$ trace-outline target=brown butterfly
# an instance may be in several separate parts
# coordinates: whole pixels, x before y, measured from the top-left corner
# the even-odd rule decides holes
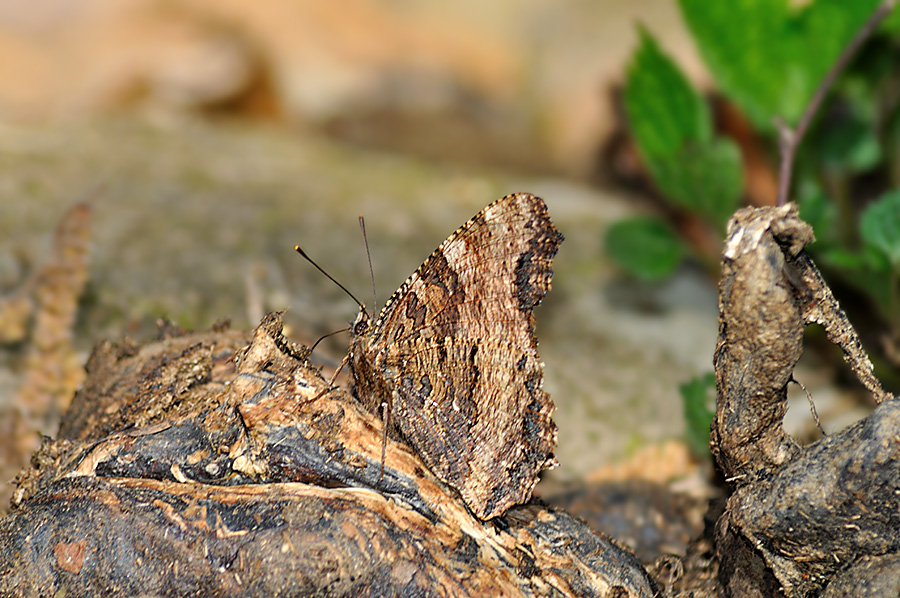
[[[381,416],[390,435],[404,437],[438,478],[458,490],[469,508],[481,519],[490,519],[529,499],[541,470],[557,465],[553,454],[558,430],[551,418],[554,404],[543,388],[542,364],[537,351],[532,310],[549,290],[552,276],[551,263],[563,238],[550,220],[544,200],[525,192],[503,197],[485,208],[446,239],[388,300],[374,324],[363,308],[351,329],[350,363],[356,396],[372,412]]]

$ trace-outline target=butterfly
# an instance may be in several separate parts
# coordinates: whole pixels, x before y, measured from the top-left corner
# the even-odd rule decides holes
[[[558,432],[552,416],[555,406],[543,387],[543,364],[538,356],[533,311],[551,287],[552,260],[564,238],[550,220],[544,200],[527,193],[516,193],[491,203],[447,238],[389,299],[374,322],[363,307],[352,327],[349,356],[353,392],[368,410],[384,419],[386,433],[406,439],[436,477],[457,490],[471,511],[484,521],[500,515],[510,507],[528,501],[541,471],[558,465],[553,454]]]

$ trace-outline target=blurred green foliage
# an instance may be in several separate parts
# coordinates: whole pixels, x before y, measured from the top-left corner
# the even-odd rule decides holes
[[[798,149],[794,167],[792,200],[800,204],[801,216],[814,226],[817,241],[808,249],[833,280],[836,276],[873,307],[890,338],[900,339],[900,67],[900,16],[895,13],[869,38],[835,84]],[[768,149],[772,172],[778,171],[778,121],[795,128],[825,76],[882,0],[816,0],[799,5],[789,0],[735,0],[728,2],[679,1],[681,12],[719,93],[745,116],[754,129],[751,134]],[[670,212],[693,215],[706,223],[711,234],[720,234],[745,192],[741,150],[731,140],[717,136],[708,104],[648,31],[640,29],[639,44],[628,67],[624,95],[625,112],[636,147],[658,193],[672,206]],[[650,216],[613,223],[605,243],[611,259],[627,272],[644,280],[657,280],[672,274],[687,252],[668,226]],[[692,446],[706,445],[710,413],[699,406],[713,384],[709,377],[691,381],[681,388]]]
[[[861,243],[853,248],[832,242],[839,219],[837,211],[833,210],[819,217],[817,232],[822,229],[824,240],[815,255],[820,263],[841,275],[844,281],[865,294],[889,328],[895,333],[900,329],[900,314],[898,310],[898,294],[900,278],[900,189],[885,194],[865,207],[858,218],[857,236]],[[805,203],[820,211],[822,200],[818,198]]]
[[[707,458],[709,454],[710,425],[714,414],[715,402],[715,375],[711,372],[694,378],[679,386],[686,424],[686,441],[691,452],[698,458]]]
[[[795,126],[825,75],[857,31],[879,4],[879,0],[817,0],[797,10],[788,0],[738,0],[726,3],[679,0],[684,18],[722,94],[739,107],[757,129],[756,133],[772,147],[773,164],[777,162],[776,119]],[[720,233],[741,199],[744,181],[740,151],[731,140],[716,136],[708,105],[648,31],[641,29],[639,44],[628,68],[624,98],[629,126],[642,159],[659,192],[678,209],[697,215]],[[838,114],[824,120],[828,125],[812,130],[799,158],[796,186],[807,191],[796,196],[803,212],[824,217],[823,197],[839,204],[858,199],[833,196],[847,190],[846,179],[874,170],[900,166],[895,149],[900,145],[900,119],[896,118],[900,84],[897,42],[889,33],[900,28],[900,17],[890,22],[868,46],[881,45],[878,50],[865,52],[837,84]],[[632,259],[627,253],[615,252],[612,259],[626,271],[646,279],[651,271],[657,279],[670,275],[681,262],[659,252],[659,268],[646,267],[652,247]],[[859,242],[857,229],[836,230],[834,251]],[[626,229],[634,230],[632,222],[613,225],[610,238],[617,240]],[[839,209],[837,228],[848,227],[848,209]],[[644,238],[663,228],[644,225]],[[672,245],[663,241],[654,244],[658,251]]]
[[[633,217],[616,222],[607,232],[606,245],[607,256],[618,263],[627,262],[633,275],[641,280],[650,281],[657,280],[671,272],[681,261],[685,253],[685,246],[668,223],[656,217]]]
[[[640,44],[628,72],[625,94],[625,105],[632,131],[646,165],[658,186],[671,201],[682,208],[696,211],[709,220],[724,224],[737,205],[744,184],[739,151],[731,141],[713,136],[713,126],[708,106],[668,56],[662,53],[652,36],[642,30]]]
[[[724,224],[737,205],[744,184],[739,151],[733,142],[713,135],[712,119],[706,101],[696,92],[672,60],[662,52],[653,37],[645,31],[641,31],[641,42],[628,71],[625,92],[625,105],[632,131],[645,164],[659,188],[672,203],[683,209],[696,212],[724,229]],[[656,280],[670,275],[683,259],[682,245],[673,241],[671,229],[660,221],[655,223],[649,218],[614,223],[609,230],[606,241],[607,255],[627,271],[645,280]]]

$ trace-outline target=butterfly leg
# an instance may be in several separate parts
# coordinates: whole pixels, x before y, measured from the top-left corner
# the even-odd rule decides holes
[[[337,377],[344,366],[348,363],[350,357],[349,352],[343,359],[329,380],[325,388],[314,396],[314,397],[300,404],[303,405],[314,402],[326,394],[334,388],[334,384]]]
[[[381,405],[382,413],[383,430],[382,439],[381,464],[379,482],[383,481],[386,455],[386,447],[387,435],[390,424],[391,407],[388,401],[382,401]]]

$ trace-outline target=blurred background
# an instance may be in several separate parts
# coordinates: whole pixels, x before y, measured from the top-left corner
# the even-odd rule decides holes
[[[642,478],[696,488],[710,465],[702,456],[711,389],[708,377],[716,333],[716,264],[724,222],[739,202],[775,203],[777,144],[771,122],[729,86],[687,0],[540,1],[266,0],[250,3],[233,0],[0,0],[0,439],[0,482],[10,480],[38,443],[37,429],[52,436],[92,345],[104,339],[152,339],[157,319],[166,318],[185,328],[206,328],[224,317],[249,330],[267,310],[287,308],[291,337],[305,344],[344,326],[356,316],[356,305],[292,252],[296,243],[365,302],[369,302],[370,275],[355,217],[365,215],[380,305],[447,235],[488,203],[511,192],[528,191],[546,198],[553,220],[567,238],[556,260],[553,289],[536,313],[547,387],[556,402],[560,439],[556,480]],[[700,187],[732,190],[707,213],[665,200],[669,190],[647,139],[666,136],[668,113],[686,122],[696,114],[699,141],[729,138],[713,171],[740,174],[724,181],[708,176]],[[827,427],[842,427],[866,401],[833,385],[840,364],[828,352],[812,355],[802,371]],[[339,334],[316,352],[326,371],[342,358],[348,338]],[[798,434],[814,427],[802,392],[789,415]],[[655,60],[659,76],[640,97],[640,65]],[[779,88],[801,89],[801,108],[823,72],[821,68],[792,87],[779,84]],[[701,423],[691,422],[684,393],[694,393]],[[650,248],[649,265],[632,257]]]
[[[0,107],[6,120],[44,121],[113,113],[194,114],[283,124],[297,131],[314,130],[353,143],[425,157],[581,177],[594,174],[598,147],[615,126],[609,84],[621,80],[623,66],[635,44],[637,18],[656,32],[693,76],[702,71],[679,17],[677,5],[670,0],[595,3],[579,0],[562,7],[540,1],[483,3],[465,1],[456,3],[353,0],[330,3],[301,0],[267,0],[250,6],[233,0],[41,0],[0,3]]]

